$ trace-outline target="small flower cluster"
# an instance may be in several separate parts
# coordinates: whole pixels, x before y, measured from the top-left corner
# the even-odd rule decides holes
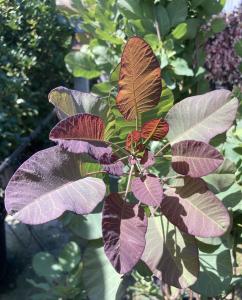
[[[224,15],[223,17],[227,25],[223,31],[216,34],[208,40],[205,47],[206,59],[205,66],[208,72],[207,78],[211,81],[217,85],[227,86],[232,87],[230,86],[237,85],[242,86],[242,76],[238,66],[242,63],[242,58],[237,55],[234,48],[235,43],[242,38],[242,29],[241,25],[242,21],[242,7],[241,7],[229,15]],[[210,21],[206,28],[208,30],[210,30],[211,23]]]

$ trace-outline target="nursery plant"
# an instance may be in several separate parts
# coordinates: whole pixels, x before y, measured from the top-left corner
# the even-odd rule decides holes
[[[153,112],[161,104],[162,82],[160,65],[151,48],[142,38],[135,36],[129,39],[123,49],[119,71],[118,90],[115,101],[117,109],[124,119],[123,125],[130,129],[125,139],[123,148],[119,137],[115,137],[108,122],[107,111],[112,105],[110,98],[101,99],[94,95],[59,87],[51,91],[49,99],[55,106],[60,121],[51,131],[49,137],[57,145],[36,153],[20,166],[9,182],[5,195],[5,205],[7,212],[23,223],[32,224],[41,224],[55,219],[70,211],[84,218],[102,205],[102,229],[103,247],[92,248],[84,257],[84,279],[90,299],[114,299],[124,275],[129,273],[142,261],[156,277],[169,285],[182,289],[188,287],[200,293],[200,281],[210,267],[203,264],[204,255],[199,255],[198,246],[198,239],[220,237],[229,232],[232,225],[229,212],[210,187],[208,175],[212,173],[223,174],[224,169],[228,170],[228,162],[213,145],[214,137],[227,131],[232,125],[238,109],[238,101],[229,90],[217,90],[201,95],[189,97],[174,105],[164,118]],[[110,290],[99,292],[93,286],[95,277],[102,282],[102,274],[95,260],[98,254],[102,255],[102,267],[109,260],[108,268],[115,280],[109,284]],[[169,172],[165,177],[161,173],[170,164]],[[109,293],[111,289],[112,296],[101,296],[97,293]],[[232,265],[228,262],[227,271],[232,273]],[[95,236],[97,227],[89,234]],[[227,259],[227,251],[222,258]],[[199,272],[199,260],[202,267]],[[106,256],[102,254],[103,248]]]

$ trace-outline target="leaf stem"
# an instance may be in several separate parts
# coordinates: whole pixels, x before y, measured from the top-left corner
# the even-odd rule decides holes
[[[101,171],[96,171],[85,174],[85,177],[92,175],[100,174],[105,173],[107,172],[105,171],[99,170]]]
[[[131,165],[131,166],[128,179],[127,185],[125,193],[124,199],[126,202],[128,192],[130,187],[132,174],[133,173],[134,165]]]
[[[160,153],[162,153],[164,150],[165,149],[170,145],[170,142],[166,144],[159,150],[158,151],[155,155],[156,158]]]

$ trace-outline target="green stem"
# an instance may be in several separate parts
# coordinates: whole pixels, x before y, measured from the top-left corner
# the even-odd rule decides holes
[[[165,144],[155,155],[156,158],[160,153],[162,153],[164,150],[165,149],[171,144],[169,143]]]
[[[133,173],[134,165],[131,165],[131,166],[128,179],[127,185],[125,193],[124,199],[126,202],[128,192],[130,187],[132,174]]]

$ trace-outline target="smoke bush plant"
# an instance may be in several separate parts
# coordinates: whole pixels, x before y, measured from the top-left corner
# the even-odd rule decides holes
[[[206,60],[205,64],[208,71],[207,78],[213,82],[220,85],[229,86],[237,85],[241,87],[242,75],[241,76],[242,60],[241,44],[242,42],[242,30],[241,26],[242,18],[242,5],[239,9],[228,15],[224,15],[223,17],[225,24],[225,29],[222,31],[213,35],[207,42],[205,46],[206,56]],[[204,26],[205,30],[209,30],[211,26],[211,22],[206,26]],[[213,21],[216,21],[217,17],[215,16]]]
[[[41,224],[57,218],[67,211],[71,211],[77,214],[86,215],[92,212],[99,203],[103,201],[102,220],[103,241],[105,253],[115,270],[121,274],[130,273],[141,259],[157,278],[168,284],[182,289],[195,284],[199,273],[199,257],[195,237],[220,237],[230,228],[230,218],[227,210],[201,177],[210,174],[223,165],[223,158],[219,151],[209,144],[212,138],[230,128],[235,118],[238,106],[238,99],[232,98],[229,90],[218,90],[201,95],[187,98],[173,106],[164,119],[150,117],[150,121],[142,122],[142,116],[158,105],[162,90],[160,66],[149,45],[140,37],[133,37],[128,40],[122,54],[118,85],[119,89],[116,99],[116,106],[128,124],[132,123],[134,127],[126,137],[125,147],[120,147],[118,143],[111,142],[109,127],[105,119],[106,107],[94,94],[87,94],[60,87],[52,90],[49,96],[51,102],[55,105],[60,121],[50,132],[50,139],[58,145],[37,153],[20,166],[10,181],[6,189],[5,205],[8,213],[13,214],[16,219],[28,224]],[[151,171],[158,161],[171,160],[172,171],[169,177],[160,178]],[[119,189],[112,193],[113,187],[105,184],[110,176],[115,176],[125,183],[125,189]],[[88,173],[83,167],[85,164],[97,162],[102,166],[97,170]],[[155,153],[150,150],[151,141],[162,141],[162,146]]]

